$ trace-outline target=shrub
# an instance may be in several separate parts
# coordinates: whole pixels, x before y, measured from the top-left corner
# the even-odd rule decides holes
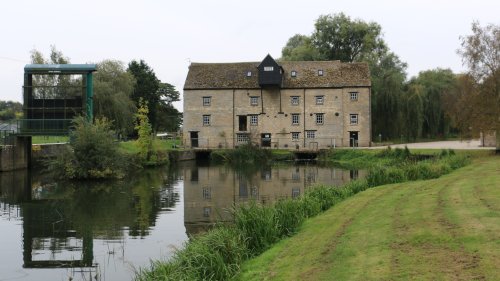
[[[69,145],[72,147],[55,159],[49,161],[49,169],[61,178],[78,179],[91,179],[120,178],[124,176],[125,162],[122,155],[118,152],[117,147],[114,141],[114,132],[110,129],[111,123],[104,118],[100,119],[96,119],[93,124],[82,117],[78,117],[74,121],[75,130],[71,133]]]

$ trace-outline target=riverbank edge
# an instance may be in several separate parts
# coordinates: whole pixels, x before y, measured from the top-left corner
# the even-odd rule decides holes
[[[228,280],[237,274],[242,263],[247,260],[260,254],[279,241],[294,234],[305,219],[315,216],[343,200],[369,188],[383,184],[438,177],[470,163],[469,157],[447,153],[436,160],[425,160],[412,165],[405,165],[401,167],[383,166],[378,167],[374,175],[364,180],[353,181],[339,188],[334,188],[327,186],[318,186],[298,199],[290,199],[278,201],[273,206],[265,206],[254,204],[240,206],[233,210],[235,220],[234,224],[218,226],[204,234],[194,237],[175,253],[173,258],[168,261],[153,261],[150,268],[138,270],[135,280]],[[414,167],[422,164],[422,168]]]

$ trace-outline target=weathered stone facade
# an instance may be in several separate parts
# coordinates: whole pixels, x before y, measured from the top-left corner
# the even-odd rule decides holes
[[[363,63],[342,63],[338,61],[326,62],[280,62],[279,67],[283,77],[279,85],[272,87],[258,85],[258,75],[264,75],[256,69],[260,63],[191,64],[184,88],[184,114],[183,137],[184,145],[188,147],[215,148],[222,147],[232,148],[248,141],[264,147],[298,149],[319,149],[332,147],[359,146],[367,147],[371,144],[370,85],[368,66]]]

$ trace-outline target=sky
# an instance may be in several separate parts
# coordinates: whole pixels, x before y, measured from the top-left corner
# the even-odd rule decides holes
[[[500,24],[500,1],[496,0],[431,0],[392,1],[388,0],[300,0],[276,1],[202,0],[156,1],[72,0],[17,0],[13,1],[2,1],[0,8],[0,100],[22,101],[23,67],[30,62],[30,51],[36,49],[48,56],[52,44],[74,63],[96,63],[105,59],[115,59],[127,64],[132,60],[144,60],[153,69],[160,80],[174,85],[181,93],[190,62],[227,62],[260,61],[268,54],[276,58],[281,57],[281,50],[291,36],[298,34],[310,35],[314,29],[314,23],[320,15],[333,14],[342,12],[354,19],[381,24],[384,39],[392,51],[408,64],[408,77],[415,76],[421,71],[437,68],[449,68],[458,73],[466,71],[456,50],[460,47],[460,36],[471,34],[471,23],[478,20],[483,26],[489,23]],[[182,111],[182,101],[174,105]]]

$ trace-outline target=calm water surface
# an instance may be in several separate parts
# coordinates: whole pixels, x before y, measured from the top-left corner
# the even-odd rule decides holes
[[[148,266],[151,259],[168,259],[191,235],[205,229],[218,220],[231,221],[231,216],[227,210],[235,204],[251,200],[269,203],[281,198],[301,196],[311,185],[326,184],[340,185],[364,173],[356,171],[348,171],[330,167],[321,167],[313,164],[281,165],[277,167],[248,167],[238,170],[222,165],[214,165],[192,162],[183,162],[175,167],[144,170],[122,181],[97,183],[78,183],[56,182],[48,175],[37,172],[20,171],[0,173],[0,280],[105,280],[112,281],[131,280],[139,268]]]

